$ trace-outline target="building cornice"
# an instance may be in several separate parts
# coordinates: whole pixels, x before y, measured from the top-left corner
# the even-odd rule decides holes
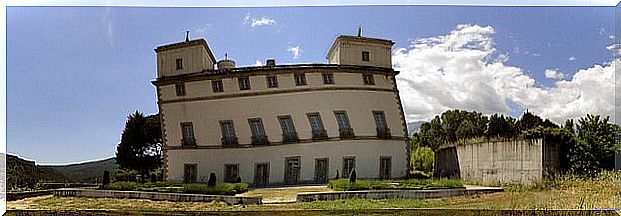
[[[164,104],[184,102],[201,101],[210,100],[231,98],[248,97],[255,96],[270,95],[290,93],[306,92],[327,91],[347,90],[370,91],[385,92],[389,92],[393,93],[395,91],[391,88],[362,87],[333,86],[322,86],[320,87],[294,88],[292,89],[282,89],[262,91],[255,91],[241,92],[230,94],[219,94],[207,96],[193,97],[187,97],[168,100],[160,100],[161,103]]]
[[[387,68],[370,66],[348,65],[326,64],[298,64],[294,65],[279,65],[271,67],[266,66],[246,67],[236,68],[224,70],[204,70],[196,72],[173,76],[160,77],[152,81],[152,85],[159,86],[192,81],[209,80],[245,76],[268,75],[276,74],[299,73],[303,72],[308,73],[316,72],[349,73],[365,73],[385,75],[397,75],[400,71],[396,71],[391,68]]]
[[[289,145],[293,145],[305,143],[332,142],[346,141],[351,140],[385,140],[402,141],[408,139],[405,137],[393,136],[388,139],[383,138],[379,138],[375,136],[355,136],[354,138],[346,139],[342,139],[339,137],[332,137],[321,139],[300,139],[299,142],[269,142],[269,144],[263,145],[244,144],[232,145],[220,145],[222,144],[214,145],[200,145],[188,147],[180,146],[171,146],[169,145],[164,148],[164,150],[181,150],[204,149],[219,149],[242,148],[257,148],[275,146]]]

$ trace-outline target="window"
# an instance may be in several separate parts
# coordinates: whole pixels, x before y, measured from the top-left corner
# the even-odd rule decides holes
[[[294,142],[298,141],[298,138],[291,116],[286,115],[288,116],[280,116],[278,117],[283,134],[283,142]]]
[[[343,158],[343,171],[342,178],[349,178],[350,175],[353,169],[354,171],[355,167],[355,157],[351,156],[349,156]]]
[[[364,74],[363,77],[363,81],[365,85],[375,85],[374,80],[374,78],[372,74]]]
[[[305,74],[295,74],[294,77],[295,82],[296,86],[304,85],[308,84],[306,82],[306,79]]]
[[[298,183],[300,176],[300,156],[297,156],[293,157],[289,157],[285,158],[285,168],[284,183],[287,184],[294,184]]]
[[[328,182],[329,174],[329,158],[316,158],[315,161],[315,177],[314,179],[316,183],[319,183],[324,184]]]
[[[323,76],[323,80],[324,84],[334,84],[334,80],[333,75],[332,73],[324,73]]]
[[[277,76],[268,76],[266,77],[267,81],[267,84],[268,88],[274,88],[278,87],[278,85]]]
[[[177,84],[175,85],[176,91],[176,95],[178,96],[182,96],[186,95],[185,84],[183,83],[179,84]]]
[[[367,61],[368,63],[369,59],[369,52],[367,51],[362,51],[362,61]]]
[[[212,86],[212,90],[214,93],[217,92],[222,92],[224,91],[223,86],[222,80],[213,80],[212,82],[211,80]]]
[[[237,164],[225,164],[224,177],[224,182],[233,183],[235,183],[239,175],[239,165]]]
[[[183,122],[182,124],[181,122],[182,138],[182,146],[191,146],[195,145],[195,141],[193,129],[193,126],[191,122]]]
[[[233,123],[231,120],[227,120],[223,121],[220,121],[221,130],[222,134],[222,144],[225,145],[237,145],[238,143]]]
[[[270,164],[266,162],[267,163],[259,163],[255,164],[254,187],[262,187],[266,186],[269,182],[269,176]]]
[[[240,77],[239,79],[238,77],[239,86],[240,90],[249,90],[251,88],[250,85],[250,81],[248,77]]]
[[[342,139],[349,138],[353,138],[354,136],[353,130],[350,125],[347,115],[345,111],[335,111],[335,115],[339,128],[339,132],[340,136]]]
[[[379,178],[383,180],[392,178],[391,177],[391,157],[389,156],[381,156],[380,159],[380,169]]]
[[[183,69],[183,60],[181,58],[177,58],[176,61],[176,68],[177,70],[182,69]]]
[[[257,145],[268,144],[268,142],[262,122],[260,118],[256,118],[252,119],[249,119],[249,122],[251,130],[252,135],[251,139],[253,144]]]
[[[327,138],[327,134],[324,127],[320,116],[319,113],[308,113],[307,116],[308,116],[312,131],[312,138],[315,139]]]
[[[381,138],[390,138],[391,134],[386,122],[385,116],[383,111],[373,111],[377,132],[377,136]]]

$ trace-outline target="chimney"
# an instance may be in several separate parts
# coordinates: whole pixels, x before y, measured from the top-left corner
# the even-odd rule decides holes
[[[275,60],[273,59],[267,59],[266,64],[267,67],[274,67],[275,65]]]

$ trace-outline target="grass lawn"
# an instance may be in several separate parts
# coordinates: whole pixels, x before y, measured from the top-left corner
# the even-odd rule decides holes
[[[198,202],[173,202],[123,199],[69,198],[64,198],[49,196],[45,196],[7,202],[7,209],[41,209],[64,210],[91,209],[126,210],[156,210],[169,211],[173,210],[196,211],[219,211],[303,210],[307,209],[338,210],[388,209],[401,208],[444,208],[467,209],[536,209],[540,210],[565,209],[613,208],[621,206],[621,198],[618,194],[621,190],[621,172],[614,173],[608,172],[595,178],[589,179],[582,179],[574,177],[565,177],[546,183],[548,188],[534,187],[524,187],[515,185],[507,187],[505,192],[491,194],[422,200],[418,199],[398,199],[374,200],[356,199],[302,203],[258,205],[229,205],[219,202],[204,203]],[[271,193],[281,193],[285,194],[285,192],[271,191]]]

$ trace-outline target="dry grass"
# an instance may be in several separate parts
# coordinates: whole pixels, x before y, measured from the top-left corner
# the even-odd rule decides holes
[[[213,211],[268,210],[289,210],[312,209],[346,210],[401,208],[446,208],[469,209],[535,209],[539,210],[613,208],[621,206],[621,198],[618,194],[621,190],[621,172],[605,172],[595,178],[586,179],[575,176],[564,176],[554,180],[528,186],[508,185],[505,192],[491,194],[423,200],[411,199],[368,200],[362,199],[357,199],[271,205],[229,205],[219,202],[204,203],[196,202],[174,202],[120,199],[70,198],[65,198],[45,196],[7,202],[7,209],[42,209],[65,210],[90,209],[125,210],[163,210],[167,211],[182,210],[188,211],[207,210]],[[250,191],[242,195],[263,196],[266,200],[292,200],[298,192],[327,191],[325,187],[294,187],[283,189],[265,189]]]

